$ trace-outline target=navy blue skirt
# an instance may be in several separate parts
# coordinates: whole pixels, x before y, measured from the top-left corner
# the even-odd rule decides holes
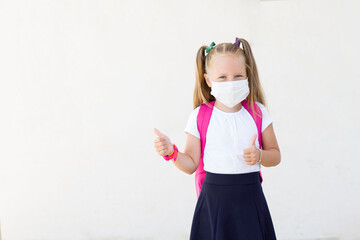
[[[190,240],[276,240],[275,231],[268,206],[262,189],[260,173],[258,171],[249,173],[235,174],[223,174],[207,172],[200,193],[195,209],[191,229]]]

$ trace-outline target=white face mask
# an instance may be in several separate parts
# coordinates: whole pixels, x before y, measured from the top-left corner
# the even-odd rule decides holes
[[[243,80],[229,81],[223,82],[216,82],[212,81],[211,94],[218,100],[225,105],[230,108],[232,108],[236,105],[242,101],[247,97],[249,93],[248,78],[247,78]]]

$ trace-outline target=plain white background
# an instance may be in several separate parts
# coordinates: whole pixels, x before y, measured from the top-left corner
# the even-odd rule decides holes
[[[359,2],[354,0],[272,1],[247,0],[235,1],[176,1],[56,0],[13,1],[0,0],[0,219],[2,240],[188,240],[196,198],[194,175],[185,174],[156,154],[153,144],[155,127],[167,135],[183,152],[186,138],[184,130],[188,117],[192,110],[192,99],[195,80],[195,57],[198,47],[212,43],[234,42],[236,36],[247,39],[252,47],[282,156],[282,162],[276,167],[262,168],[264,179],[263,188],[272,216],[278,239],[360,239],[359,153],[359,70]]]

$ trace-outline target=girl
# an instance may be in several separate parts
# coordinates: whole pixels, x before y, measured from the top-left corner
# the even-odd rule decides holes
[[[265,106],[264,95],[261,86],[254,57],[247,41],[237,37],[235,43],[222,43],[217,45],[213,42],[208,46],[203,46],[198,50],[196,60],[196,82],[193,101],[194,109],[190,115],[185,130],[187,137],[184,153],[179,152],[175,144],[171,143],[170,139],[156,129],[153,129],[158,136],[154,142],[155,150],[167,161],[171,159],[175,166],[188,174],[192,174],[200,168],[199,164],[203,159],[203,165],[206,173],[194,212],[190,236],[190,240],[276,240],[275,232],[267,202],[262,189],[261,165],[268,167],[279,165],[281,157],[279,147],[274,133],[272,120]],[[199,128],[198,114],[201,106],[210,104],[212,111],[206,134],[206,146],[202,149]],[[250,111],[256,110],[254,102],[260,108],[262,121],[260,138],[262,150],[259,147],[256,125]],[[243,106],[247,106],[245,111]]]

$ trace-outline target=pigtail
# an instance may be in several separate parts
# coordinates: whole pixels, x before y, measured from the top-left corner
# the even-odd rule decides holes
[[[196,58],[196,62],[195,77],[196,77],[194,93],[193,98],[193,107],[194,109],[199,106],[203,103],[207,103],[214,100],[216,99],[210,94],[211,90],[211,89],[207,84],[205,80],[204,74],[205,72],[205,61],[207,56],[205,56],[205,51],[207,47],[206,45],[200,47],[197,53]]]
[[[240,38],[236,40],[238,41],[236,42],[241,43],[245,58],[247,67],[246,66],[247,71],[247,75],[249,80],[249,84],[250,92],[247,98],[248,101],[253,112],[254,114],[253,102],[257,101],[261,103],[265,106],[265,101],[262,87],[260,83],[257,67],[256,62],[249,44],[245,39],[241,38]],[[259,113],[258,116],[260,116]]]

